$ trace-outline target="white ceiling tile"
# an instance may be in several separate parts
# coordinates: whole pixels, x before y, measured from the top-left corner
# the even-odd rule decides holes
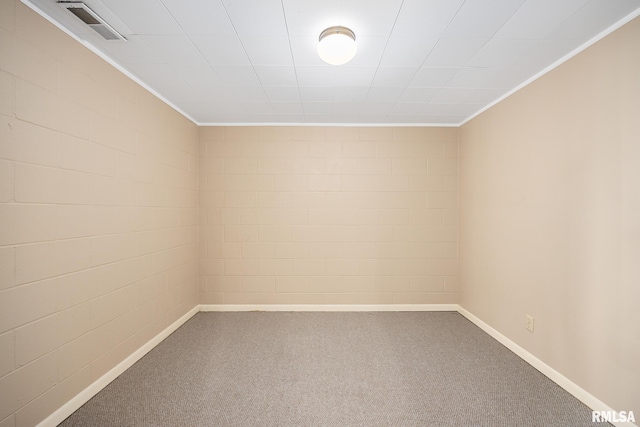
[[[431,102],[423,106],[419,115],[426,115],[433,116],[448,115],[452,113],[456,106],[456,104],[450,103],[447,104],[443,103],[437,103]]]
[[[429,124],[446,123],[448,122],[441,122],[441,116],[436,115],[424,114],[418,114],[414,117],[417,123]]]
[[[471,115],[480,110],[485,105],[481,104],[455,104],[448,115],[456,115],[466,117]]]
[[[333,102],[363,102],[366,98],[370,87],[354,86],[347,86],[349,87],[336,88],[332,91],[333,93]]]
[[[323,66],[327,64],[320,59],[317,52],[318,36],[291,36],[290,41],[295,66]]]
[[[242,106],[238,101],[234,100],[233,101],[229,101],[222,104],[215,102],[213,113],[220,116],[229,115],[242,115],[246,113]]]
[[[305,116],[304,123],[331,123],[333,118],[333,114],[313,114],[305,113]]]
[[[332,86],[334,83],[334,71],[331,66],[296,66],[296,72],[298,80],[298,84],[305,86]]]
[[[304,111],[301,102],[272,102],[273,110],[278,114],[290,114],[303,115]]]
[[[215,72],[226,85],[231,86],[259,86],[260,84],[255,72],[251,66],[217,66],[213,67]]]
[[[143,35],[139,37],[143,41],[167,63],[172,64],[197,65],[207,65],[207,61],[186,35]]]
[[[169,65],[165,64],[129,64],[129,70],[136,76],[162,95],[166,90],[168,88],[183,88],[189,86],[182,79],[176,78],[175,73]]]
[[[225,106],[229,105],[231,103],[237,103],[237,101],[233,95],[228,87],[215,87],[197,86],[193,87],[200,93],[202,97],[206,99],[219,109],[224,110]]]
[[[251,63],[255,66],[258,65],[293,65],[293,61],[288,37],[282,36],[264,36],[260,37],[250,36],[246,36],[241,38],[242,43]]]
[[[179,76],[193,88],[220,87],[225,85],[209,65],[185,65],[177,64],[179,65],[172,64],[171,67]]]
[[[562,1],[552,0],[527,1],[495,35],[498,38],[529,39],[538,39],[543,37],[570,16],[581,7],[589,0],[564,0]],[[553,13],[549,13],[552,9]]]
[[[541,40],[526,51],[518,58],[507,66],[511,68],[543,69],[547,66],[553,63],[562,57],[567,53],[578,47],[578,42],[574,40]]]
[[[360,117],[361,117],[359,114],[343,113],[339,115],[335,114],[332,115],[330,123],[356,123],[360,121]]]
[[[247,114],[241,108],[241,111],[236,113],[236,112],[224,114],[219,114],[215,116],[215,120],[212,121],[212,123],[234,123],[232,124],[239,123],[250,123]]]
[[[371,86],[368,91],[366,99],[367,103],[395,103],[402,93],[404,91],[404,87],[400,86],[392,87],[383,87]]]
[[[413,123],[415,120],[415,114],[392,114],[394,113],[387,115],[387,122],[390,123]]]
[[[384,50],[386,44],[387,38],[383,37],[377,37],[367,36],[361,37],[356,34],[357,52],[355,57],[347,64],[351,66],[366,66],[377,67],[381,60]],[[317,51],[314,47],[313,52],[317,55]]]
[[[465,120],[469,116],[465,115],[452,115],[448,116],[439,116],[437,121],[433,122],[435,123],[450,124],[458,124]]]
[[[360,116],[359,114],[359,119],[356,123],[379,124],[384,123],[388,123],[387,119],[388,115],[389,114],[361,114]]]
[[[110,57],[114,58],[117,62],[125,64],[146,63],[161,63],[163,62],[162,58],[140,39],[140,36],[127,36],[127,43],[105,43],[104,50],[108,53]]]
[[[299,89],[300,97],[303,102],[329,102],[333,101],[333,87],[325,86],[300,86]]]
[[[355,112],[359,111],[362,106],[362,103],[354,102],[334,102],[333,107],[333,115],[351,115]]]
[[[431,39],[436,39],[440,38],[460,7],[464,2],[464,0],[449,0],[445,1],[431,0],[405,0],[398,16],[392,33],[394,36],[407,37],[419,37]]]
[[[586,41],[603,31],[614,23],[636,10],[640,7],[637,0],[590,0],[587,4],[580,9],[559,27],[552,31],[547,37],[551,39],[577,39]]]
[[[490,103],[494,101],[504,95],[506,91],[503,89],[476,89],[466,100],[471,104],[480,104],[485,105]]]
[[[317,40],[321,32],[328,27],[339,25],[348,27],[355,32],[357,39],[364,36],[379,36],[388,37],[394,25],[402,0],[388,0],[378,3],[374,8],[369,0],[353,0],[346,2],[335,0],[328,0],[321,2],[304,2],[297,0],[283,0],[288,32],[292,37],[305,36],[312,36]]]
[[[418,71],[418,67],[379,67],[376,72],[372,85],[378,87],[387,87],[391,86],[400,87],[404,87],[411,81]]]
[[[473,93],[475,89],[455,88],[442,88],[432,99],[432,103],[452,104],[465,103]]]
[[[482,87],[483,83],[496,75],[499,70],[490,68],[463,68],[453,77],[446,83],[445,87],[466,88],[471,88]]]
[[[229,89],[233,95],[238,101],[242,103],[247,102],[257,102],[268,103],[269,101],[266,94],[261,86],[230,86]]]
[[[248,123],[278,123],[282,122],[282,116],[277,114],[275,113],[263,114],[247,114],[247,117]]]
[[[473,67],[501,68],[507,65],[526,51],[529,47],[533,45],[534,41],[530,40],[500,39],[492,39],[483,46],[473,58],[469,61],[467,65]]]
[[[357,67],[348,65],[340,67],[331,66],[330,70],[334,71],[334,79],[332,83],[339,91],[341,87],[358,86],[370,86],[375,75],[376,69],[375,67]]]
[[[361,114],[372,115],[387,115],[391,110],[395,104],[394,102],[386,102],[388,103],[380,102],[365,102],[360,109]]]
[[[222,0],[225,8],[237,33],[242,37],[247,36],[287,36],[287,27],[285,21],[281,0],[246,0],[242,1],[230,0]]]
[[[369,88],[364,86],[331,87],[315,86],[300,86],[300,96],[303,101],[314,102],[364,102],[367,98]]]
[[[187,35],[204,35],[227,36],[235,35],[235,31],[220,0],[191,0],[187,3],[183,0],[161,0],[171,14]]]
[[[282,1],[286,15],[287,25],[289,33],[292,37],[305,36],[313,36],[317,40],[321,32],[328,27],[338,25],[342,25],[341,20],[340,12],[342,1],[338,0],[310,1],[287,0]]]
[[[277,116],[277,122],[280,123],[301,123],[305,122],[305,118],[304,114],[282,114],[278,113]]]
[[[423,65],[426,66],[460,67],[465,65],[489,39],[472,38],[460,39],[450,39],[442,38],[430,52]]]
[[[206,123],[209,118],[211,111],[215,111],[215,107],[210,103],[204,100],[198,98],[194,98],[185,103],[180,107],[184,107],[184,110],[189,112],[192,117],[200,123]]]
[[[208,67],[188,65],[171,65],[171,69],[192,88],[198,91],[211,88],[221,88],[224,84],[220,78],[212,69]]]
[[[262,85],[269,86],[282,86],[297,85],[297,80],[295,70],[293,66],[254,66],[254,69]]]
[[[296,86],[262,86],[268,98],[271,102],[300,102],[301,100],[298,87]]]
[[[183,105],[195,99],[201,100],[205,100],[194,90],[186,85],[173,85],[173,84],[167,87],[159,87],[158,90],[162,95],[168,99],[170,99],[178,105]]]
[[[191,36],[191,38],[196,47],[202,54],[211,66],[226,65],[249,65],[250,63],[243,46],[239,39],[235,36],[226,37],[202,35]]]
[[[403,2],[402,0],[387,0],[377,3],[373,8],[370,0],[349,0],[340,3],[340,23],[331,25],[343,25],[351,29],[356,33],[356,37],[365,36],[381,36],[388,37],[393,28]]]
[[[303,106],[305,115],[331,115],[333,110],[333,102],[303,102]]]
[[[138,35],[145,34],[183,34],[183,31],[165,7],[160,0],[138,0],[134,1],[126,0],[106,0],[101,3],[106,5],[112,13],[128,26],[133,33]]]
[[[443,36],[447,38],[477,38],[486,39],[494,35],[500,28],[516,11],[526,0],[467,0],[453,19]]]
[[[425,59],[437,42],[437,39],[432,39],[413,37],[402,37],[392,36],[387,43],[380,65],[383,66],[406,67],[417,67],[421,66]]]
[[[423,103],[428,102],[439,92],[440,88],[416,87],[408,87],[402,94],[399,98],[397,102],[419,102]]]
[[[492,77],[483,83],[483,88],[502,88],[506,89],[513,88],[517,86],[535,74],[535,70],[527,69],[502,69]]]
[[[419,113],[423,107],[423,103],[397,102],[393,107],[389,114],[394,115],[414,115]]]
[[[257,115],[270,114],[274,114],[275,112],[271,103],[267,102],[239,102],[247,114]]]
[[[375,68],[371,67],[357,67],[345,66],[339,67],[326,65],[317,67],[306,66],[296,67],[296,72],[299,84],[309,86],[333,86],[337,87],[348,86],[361,86],[370,84],[375,73]]]
[[[454,76],[459,72],[460,68],[452,68],[446,67],[442,68],[438,67],[421,67],[418,71],[409,85],[411,87],[442,87]]]

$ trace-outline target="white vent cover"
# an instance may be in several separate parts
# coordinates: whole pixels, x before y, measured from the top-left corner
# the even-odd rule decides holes
[[[105,21],[85,4],[83,2],[69,1],[58,1],[57,3],[68,10],[90,27],[104,38],[107,40],[117,40],[126,41],[125,37],[119,33],[110,25]]]

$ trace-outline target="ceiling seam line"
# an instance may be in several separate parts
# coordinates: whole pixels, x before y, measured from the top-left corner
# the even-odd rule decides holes
[[[400,14],[404,5],[404,0],[402,0],[396,16],[388,36],[381,54],[380,59],[376,67],[376,70],[373,76],[365,97],[365,101],[367,100],[372,86],[379,69],[390,39],[392,35],[394,30]],[[387,112],[384,117],[386,118],[390,115]],[[397,100],[397,98],[394,102],[394,106]]]
[[[225,4],[223,0],[220,0],[220,3],[229,21],[231,26],[233,29],[235,34],[239,41],[244,53],[248,60],[251,65],[252,70],[256,76],[259,82],[260,80],[248,55],[246,49],[230,16]],[[235,94],[230,90],[231,95],[243,110],[245,114],[249,114],[244,107]],[[231,87],[225,81],[221,79],[226,88]]]
[[[283,0],[280,0],[281,7],[282,9],[285,26],[287,32],[287,36],[289,48],[290,53],[293,66],[293,69],[296,81],[296,89],[303,116],[306,118],[304,107],[304,103],[302,101],[299,88],[300,86],[298,78],[296,65],[295,58],[291,44],[291,36],[289,31],[287,18],[286,14],[286,10],[284,5]]]

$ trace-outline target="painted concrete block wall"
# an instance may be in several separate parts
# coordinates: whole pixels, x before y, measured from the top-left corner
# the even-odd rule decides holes
[[[201,304],[413,304],[457,302],[457,214],[458,132],[456,128],[314,127],[201,127],[199,179]]]
[[[19,2],[12,0],[0,0],[0,426],[33,426],[140,347],[198,303],[197,206],[197,127]]]
[[[460,304],[474,314],[615,410],[640,412],[640,324],[637,313],[640,297],[640,116],[640,17],[632,21],[559,67],[460,128]],[[535,318],[533,335],[525,329],[525,313]]]

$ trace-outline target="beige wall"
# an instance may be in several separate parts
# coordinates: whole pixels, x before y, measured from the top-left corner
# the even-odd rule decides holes
[[[31,426],[43,419],[197,304],[197,127],[20,3],[12,0],[0,0],[0,426]]]
[[[200,240],[201,304],[383,304],[456,303],[457,296],[457,128],[202,127],[200,131]]]
[[[640,219],[640,17],[633,21],[537,81],[463,126],[460,131],[460,265],[460,304],[517,343],[616,410],[633,410],[638,418],[640,410]],[[535,317],[535,332],[531,334],[525,330],[525,313]]]

